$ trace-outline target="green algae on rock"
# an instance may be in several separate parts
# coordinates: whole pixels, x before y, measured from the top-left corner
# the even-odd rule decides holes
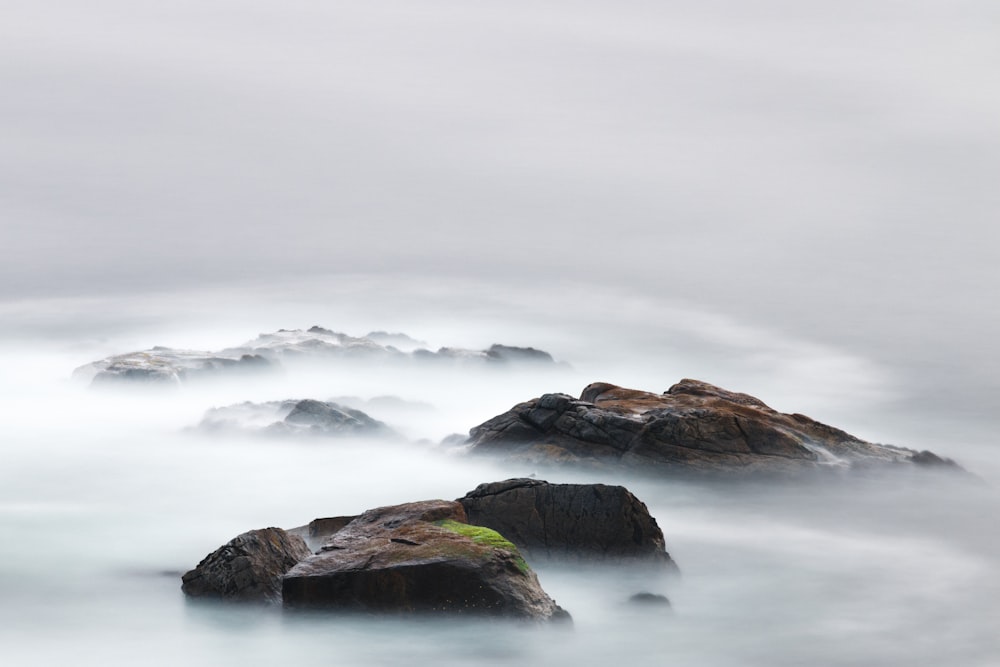
[[[467,517],[460,502],[436,500],[373,509],[365,512],[332,535],[317,553],[301,561],[284,576],[282,587],[284,606],[291,609],[355,610],[376,613],[409,613],[430,612],[501,617],[541,621],[567,619],[568,615],[542,589],[537,578],[513,544],[489,528],[466,526]]]
[[[435,522],[436,525],[445,529],[470,538],[473,542],[499,549],[506,549],[516,555],[516,562],[521,573],[527,574],[530,569],[522,557],[518,548],[498,532],[486,527],[462,523],[449,519]]]

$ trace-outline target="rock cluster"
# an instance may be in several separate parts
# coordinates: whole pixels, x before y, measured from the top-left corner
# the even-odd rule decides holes
[[[533,363],[554,364],[553,358],[548,353],[529,347],[515,347],[497,344],[484,351],[445,347],[432,351],[421,346],[422,342],[398,333],[372,332],[366,336],[355,337],[314,325],[307,330],[282,330],[263,334],[241,345],[215,352],[177,349],[159,346],[146,350],[113,356],[84,365],[74,370],[74,376],[99,384],[121,381],[143,381],[158,384],[175,384],[198,377],[227,375],[280,368],[284,362],[294,363],[298,360],[379,361],[383,362],[430,361],[460,363],[481,363],[493,365]]]
[[[753,396],[726,390],[701,381],[684,379],[662,394],[623,388],[605,382],[586,386],[578,400],[566,394],[549,394],[524,402],[470,430],[469,451],[540,463],[567,463],[602,466],[619,465],[647,471],[739,474],[800,472],[806,470],[854,468],[897,463],[955,466],[931,453],[868,442],[800,414],[781,414]]]
[[[356,515],[313,520],[308,526],[288,531],[272,528],[244,533],[203,559],[195,569],[183,575],[182,588],[187,595],[235,600],[281,601],[286,608],[355,611],[375,613],[440,613],[497,616],[542,621],[568,619],[568,615],[545,593],[529,563],[552,559],[623,564],[650,564],[663,573],[676,568],[664,548],[663,535],[643,504],[624,488],[599,485],[560,485],[534,480],[509,480],[480,486],[457,501],[432,500],[378,508]]]

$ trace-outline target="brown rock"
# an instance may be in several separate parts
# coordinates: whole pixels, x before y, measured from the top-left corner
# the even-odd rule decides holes
[[[312,555],[302,538],[278,528],[271,527],[243,533],[207,556],[194,569],[182,575],[182,590],[189,596],[245,601],[279,602],[281,598],[281,577],[298,562]]]
[[[726,390],[700,381],[684,379],[662,394],[623,388],[607,383],[593,383],[584,389],[579,400],[564,394],[547,394],[518,405],[469,431],[472,452],[497,454],[508,458],[541,462],[568,462],[598,466],[623,465],[649,471],[716,473],[784,473],[823,469],[843,469],[893,463],[931,463],[956,468],[954,462],[900,447],[870,443],[800,414],[781,414],[752,396]]]
[[[463,506],[459,502],[434,500],[369,510],[335,533],[319,552],[290,569],[282,582],[285,607],[360,610],[379,613],[441,612],[546,620],[568,616],[543,590],[515,546],[490,529],[468,526]]]

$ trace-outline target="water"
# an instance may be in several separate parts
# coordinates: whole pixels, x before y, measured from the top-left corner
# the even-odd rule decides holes
[[[645,360],[661,359],[664,351],[646,339],[619,332],[619,351],[581,357],[570,369],[519,374],[474,371],[437,375],[398,369],[364,373],[297,372],[235,384],[211,383],[164,392],[92,391],[68,378],[73,366],[92,359],[95,348],[120,346],[163,325],[166,339],[235,344],[258,333],[225,321],[233,313],[221,306],[215,329],[173,310],[184,299],[159,301],[164,320],[88,335],[110,311],[94,310],[67,329],[39,327],[34,342],[10,339],[2,350],[4,418],[0,475],[0,625],[6,664],[193,665],[281,662],[353,665],[416,663],[497,665],[625,661],[639,665],[995,665],[998,654],[1000,543],[994,520],[1000,505],[995,464],[981,466],[979,478],[907,473],[832,483],[689,483],[574,472],[545,473],[549,480],[623,483],[645,501],[665,532],[668,549],[681,567],[680,578],[655,579],[636,572],[549,566],[538,569],[543,587],[575,617],[572,632],[499,623],[283,615],[278,611],[189,603],[179,590],[179,575],[224,541],[252,527],[301,525],[316,517],[355,513],[374,506],[428,498],[457,498],[481,482],[537,472],[444,454],[429,444],[547,390],[576,392],[593,379],[653,376]],[[206,408],[242,400],[386,394],[430,403],[428,411],[393,415],[396,427],[417,443],[287,441],[189,432]],[[826,404],[848,431],[868,421],[869,393],[853,402],[804,393],[803,403]],[[963,442],[899,442],[989,463],[991,454],[985,437]],[[497,341],[556,343],[559,335],[532,341],[533,325],[505,317]],[[809,377],[788,385],[790,374],[759,396],[788,410],[798,409],[782,394],[810,386]],[[668,594],[672,611],[629,607],[625,600],[639,591]],[[450,344],[476,344],[490,317],[452,328]],[[845,380],[832,373],[825,378],[832,398],[872,384],[872,378]],[[718,361],[691,349],[684,364],[703,378]],[[733,376],[756,377],[753,363],[727,366]],[[573,346],[549,348],[559,357],[588,348],[584,337]],[[278,329],[282,313],[264,308],[257,313]],[[636,385],[661,390],[678,376]],[[610,333],[595,327],[590,341],[606,340]],[[357,320],[354,334],[377,327]]]

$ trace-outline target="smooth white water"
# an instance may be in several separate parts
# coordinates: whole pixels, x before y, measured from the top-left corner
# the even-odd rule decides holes
[[[683,576],[662,581],[626,571],[544,567],[538,571],[545,589],[575,617],[572,632],[495,623],[332,617],[286,617],[277,611],[188,603],[179,590],[179,574],[226,540],[252,527],[300,525],[320,516],[354,513],[379,505],[429,498],[457,498],[481,483],[537,471],[444,455],[428,444],[295,441],[207,435],[185,431],[210,407],[240,400],[392,394],[434,406],[406,423],[391,423],[413,439],[432,439],[466,429],[524,399],[549,391],[575,392],[597,379],[648,380],[635,386],[660,391],[680,377],[661,377],[658,364],[682,367],[709,381],[718,361],[692,347],[678,360],[644,336],[617,331],[616,346],[589,357],[581,351],[609,343],[611,332],[568,320],[564,331],[584,332],[570,346],[551,348],[558,339],[507,316],[493,341],[538,344],[574,365],[551,372],[444,371],[295,372],[234,383],[206,383],[169,391],[94,391],[68,378],[73,366],[94,358],[93,349],[150,335],[142,329],[123,328],[120,335],[76,336],[73,329],[6,342],[0,357],[4,411],[0,481],[0,622],[5,664],[259,664],[276,661],[292,664],[602,664],[618,660],[638,665],[994,665],[999,652],[1000,538],[994,526],[1000,503],[989,432],[963,442],[893,440],[957,458],[981,475],[979,479],[910,473],[832,483],[698,484],[572,472],[545,474],[549,480],[623,483],[646,502],[661,526]],[[812,416],[856,432],[872,418],[872,378],[807,374],[797,381],[794,369],[758,389],[728,382],[790,412],[808,407]],[[155,335],[148,342],[238,343],[257,334],[254,329],[232,337],[222,305],[217,330],[179,313],[176,300],[160,301],[166,339]],[[668,594],[673,612],[631,608],[624,601],[640,590]],[[487,317],[452,327],[448,344],[479,344],[477,330],[492,330]],[[269,327],[292,326],[278,309],[257,314]],[[334,327],[361,333],[386,322],[353,320]],[[111,313],[93,309],[91,318],[71,319],[85,332]],[[816,382],[825,390],[797,402],[781,393],[805,390]],[[798,360],[807,367],[837,358],[835,353],[807,357]],[[745,364],[732,363],[730,374],[747,373]],[[895,417],[880,425],[884,433],[894,430]],[[403,328],[417,336],[436,332]]]

